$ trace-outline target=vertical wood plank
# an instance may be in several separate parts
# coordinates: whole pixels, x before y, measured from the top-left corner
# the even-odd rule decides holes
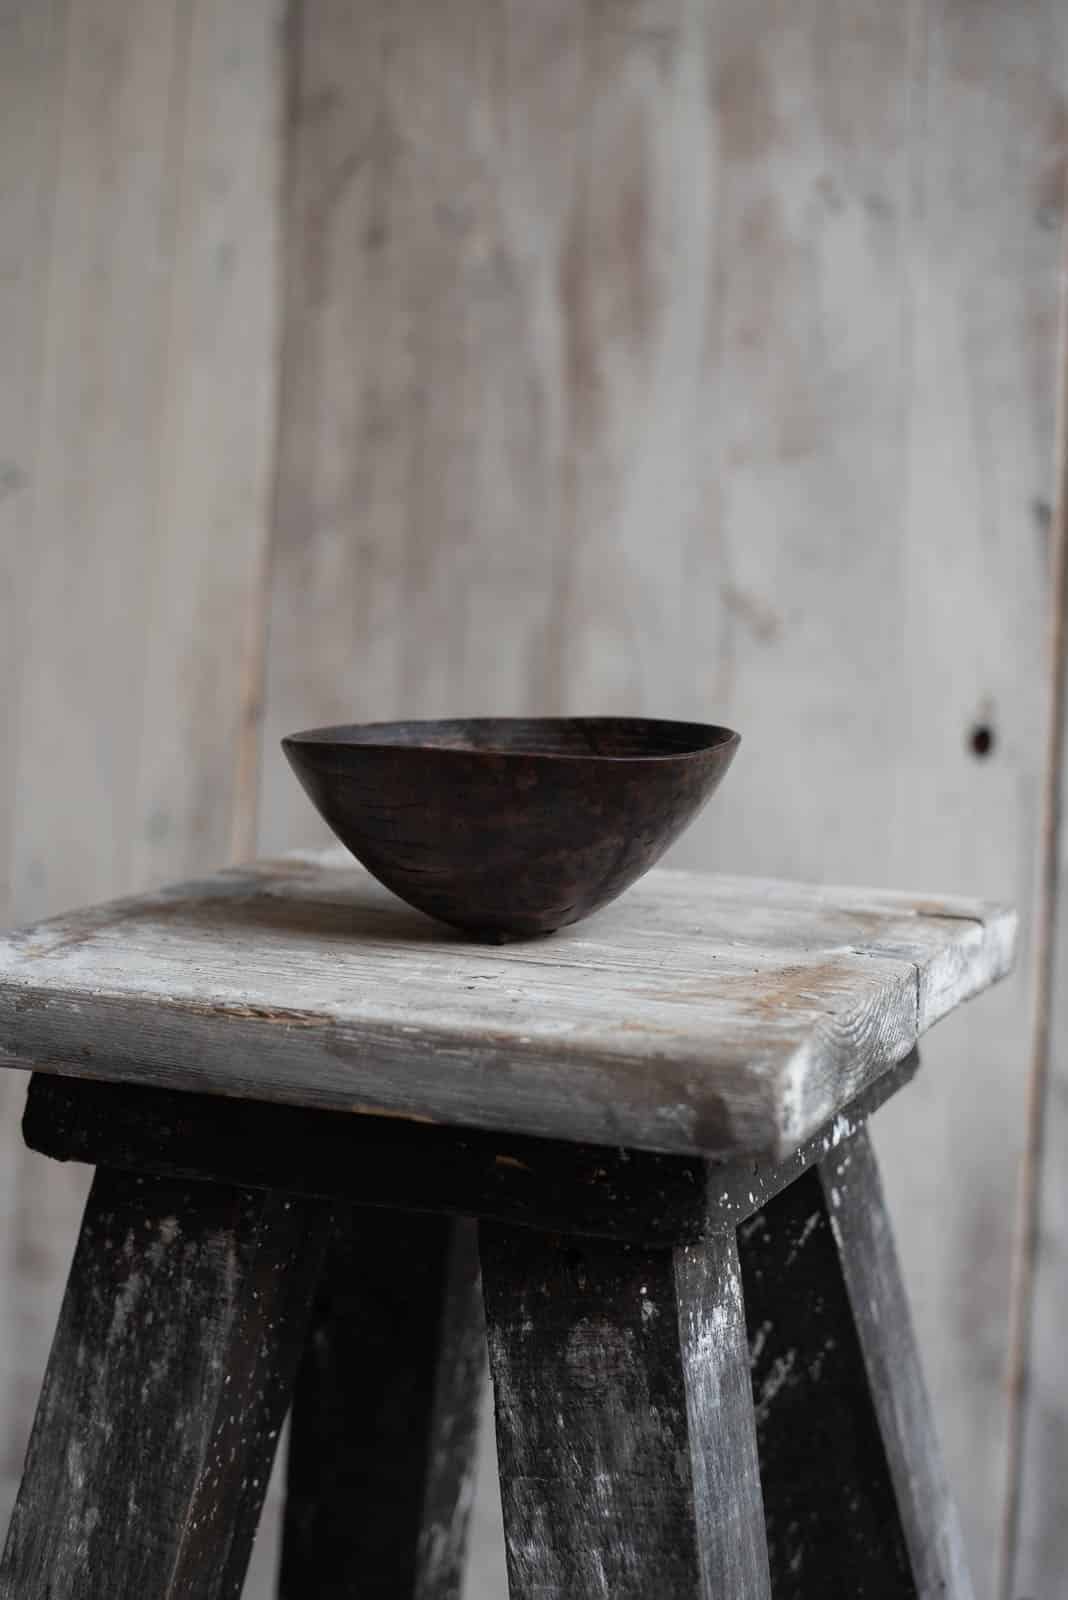
[[[773,1590],[777,1600],[815,1600],[826,1594],[915,1598],[917,1593],[863,1356],[817,1171],[809,1170],[738,1228],[750,1348],[758,1443]]]
[[[35,461],[47,268],[55,192],[59,118],[54,114],[61,97],[67,5],[64,0],[8,0],[0,9],[0,95],[4,108],[4,136],[0,150],[0,193],[5,221],[0,234],[0,336],[5,354],[5,381],[0,387],[0,676],[6,688],[0,704],[0,922],[8,923],[11,892],[12,834],[15,797],[15,748],[18,689],[25,646],[25,583],[29,570],[35,475]]]
[[[257,722],[258,686],[245,667],[262,608],[274,373],[277,7],[76,0],[71,15],[67,76],[56,115],[63,130],[48,282],[41,415],[35,448],[34,557],[23,591],[27,639],[17,720],[12,917],[20,919],[226,859],[234,832],[235,764],[243,727]]]
[[[698,520],[674,536],[686,539],[684,587],[693,604],[684,633],[693,662],[688,688],[694,710],[738,726],[747,740],[734,779],[678,849],[679,861],[835,881],[874,881],[887,869],[871,822],[885,814],[889,753],[907,744],[908,730],[893,675],[906,670],[900,652],[909,272],[912,3],[888,8],[873,0],[819,0],[799,8],[774,0],[730,0],[721,8],[711,88],[719,160],[712,263],[715,286],[702,327],[705,418]]]
[[[44,112],[58,127],[57,172],[48,259],[42,266],[45,303],[37,429],[32,444],[33,501],[21,595],[24,642],[14,717],[10,916],[13,922],[126,887],[140,724],[140,693],[146,634],[145,585],[155,543],[159,420],[164,367],[175,143],[174,109],[184,84],[184,36],[175,0],[70,0],[62,82]],[[16,1310],[10,1347],[16,1371],[1,1411],[7,1447],[17,1459],[22,1454],[87,1180],[79,1169],[54,1172],[20,1148],[15,1157],[15,1193],[9,1235]]]
[[[1013,898],[1030,926],[1044,740],[1045,673],[1041,618],[1047,612],[1060,258],[1059,231],[1068,87],[1068,16],[1057,2],[973,7],[939,0],[926,6],[926,26],[917,46],[916,220],[911,259],[912,312],[904,654],[909,666],[899,686],[909,729],[894,762],[892,810],[887,819],[890,875]],[[1023,1140],[1029,1030],[1029,950],[1024,946],[1015,978],[979,1008],[963,1011],[934,1034],[912,1106],[890,1106],[874,1128],[950,1476],[961,1507],[969,1562],[981,1597],[995,1594],[1006,1438],[1005,1371],[1016,1167]]]
[[[735,1231],[730,1230],[674,1251],[675,1300],[687,1412],[701,1582],[701,1600],[712,1600],[733,1590],[757,1600],[771,1600],[770,1573],[758,1458],[742,1278]],[[649,1569],[655,1582],[657,1567]]]
[[[60,1592],[76,1600],[201,1597],[206,1600],[237,1600],[282,1420],[285,1414],[331,1221],[329,1204],[209,1183],[190,1185],[101,1171],[94,1181],[47,1372],[18,1501],[0,1567],[3,1600],[44,1600]]]
[[[957,1510],[948,1485],[887,1209],[868,1131],[864,1127],[820,1163],[817,1173],[863,1358],[919,1600],[972,1600],[973,1590],[964,1553]]]
[[[24,598],[27,642],[18,715],[13,917],[95,898],[128,884],[148,614],[146,595],[157,530],[160,423],[167,348],[169,264],[174,248],[174,194],[185,84],[187,12],[170,0],[136,4],[115,0],[76,0],[71,9],[61,120],[60,166],[49,263],[41,409],[35,450],[34,567]]]
[[[1047,631],[1050,680],[1035,931],[1034,1030],[1028,1101],[1027,1142],[1021,1171],[1013,1313],[1013,1341],[1009,1361],[1010,1440],[999,1600],[1012,1600],[1020,1593],[1055,1594],[1063,1584],[1068,1503],[1068,1410],[1062,1381],[1063,1310],[1068,1281],[1068,1179],[1061,1153],[1068,1130],[1068,1010],[1064,1000],[1068,961],[1068,904],[1064,872],[1068,783],[1068,352],[1068,118],[1061,138],[1060,231],[1061,260],[1057,390],[1056,493],[1051,526],[1051,588]]]
[[[159,882],[254,852],[273,447],[280,292],[277,235],[282,0],[200,0],[191,7],[185,85],[174,114],[181,127],[172,170],[173,241],[163,330],[166,342],[161,411],[155,447],[158,477],[155,549],[144,600],[148,621],[143,648],[130,858],[124,872],[132,884]]]
[[[26,647],[26,591],[33,564],[33,512],[36,483],[36,448],[49,255],[55,194],[65,56],[66,0],[10,0],[0,7],[0,102],[4,109],[0,149],[0,348],[4,353],[4,379],[0,386],[0,678],[5,688],[0,700],[0,923],[12,921],[18,696]],[[27,1239],[20,1240],[13,1223],[18,1211],[18,1179],[22,1164],[19,1122],[24,1086],[9,1074],[0,1084],[0,1220],[5,1230],[0,1270],[0,1525],[5,1525],[14,1496],[32,1403],[22,1407],[23,1430],[9,1425],[23,1365],[26,1305],[20,1282],[26,1274]]]
[[[919,1600],[973,1600],[955,1507],[948,1491],[889,1222],[867,1131],[863,1128],[743,1223],[739,1234],[773,1590],[778,1600],[814,1600],[830,1593]]]
[[[527,662],[535,656],[544,543],[527,537],[527,500],[500,470],[501,450],[528,484],[538,479],[537,405],[523,363],[507,363],[507,352],[524,339],[523,279],[502,236],[499,109],[504,106],[490,86],[501,17],[494,0],[459,0],[429,8],[415,0],[350,6],[331,0],[308,0],[298,9],[288,124],[290,179],[286,227],[286,327],[275,529],[265,773],[264,843],[323,834],[281,776],[277,737],[303,722],[445,708],[469,697],[523,702]],[[535,616],[497,653],[489,643],[501,637],[493,607],[502,587],[530,592]],[[483,631],[493,668],[475,677],[465,667],[466,641]]]
[[[681,1600],[713,1600],[726,1595],[769,1600],[770,1592],[739,1262],[733,1232],[672,1252],[597,1241],[579,1241],[483,1223],[480,1237],[511,1600],[590,1600],[609,1595],[624,1600],[644,1600],[654,1588]]]
[[[287,227],[287,309],[265,759],[265,845],[319,837],[319,828],[281,767],[276,737],[308,721],[468,710],[550,710],[620,698],[652,672],[678,691],[681,667],[658,639],[675,624],[644,577],[663,563],[679,582],[671,545],[655,557],[643,534],[650,516],[693,502],[699,343],[691,336],[707,291],[702,270],[708,165],[703,4],[690,0],[607,8],[555,3],[532,10],[498,0],[344,7],[313,0],[302,7],[290,130],[294,168]],[[641,634],[640,650],[602,649],[603,588],[619,597],[623,565],[655,609],[628,613]],[[626,518],[626,562],[606,561],[622,507]],[[625,284],[608,269],[622,248],[634,262]],[[581,548],[583,580],[575,580],[572,551]]]
[[[1064,1591],[1068,1513],[1068,1405],[1064,1381],[1064,1311],[1068,1285],[1068,1174],[1063,1156],[1068,1120],[1068,1068],[1063,997],[1068,979],[1068,941],[1063,893],[1057,913],[1054,966],[1056,999],[1053,1010],[1053,1032],[1043,1131],[1044,1156],[1038,1195],[1038,1232],[1026,1366],[1027,1382],[1018,1402],[1022,1405],[1020,1454],[1016,1464],[1018,1505],[1005,1554],[1003,1599],[1061,1597]]]
[[[278,6],[122,0],[49,3],[0,9],[4,117],[0,311],[10,375],[0,400],[0,461],[12,460],[0,494],[0,652],[6,690],[0,719],[0,917],[13,922],[173,875],[217,866],[251,832],[254,785],[242,781],[234,747],[257,737],[256,630],[262,630],[276,307],[272,238],[276,207]],[[17,1133],[22,1088],[12,1080],[2,1102],[4,1258],[0,1270],[4,1362],[0,1406],[4,1475],[18,1470],[86,1187],[82,1170],[51,1168],[22,1150]]]
[[[725,8],[702,0],[632,0],[617,6],[586,6],[582,44],[583,114],[577,133],[575,185],[556,227],[559,371],[565,437],[560,462],[559,552],[554,577],[555,632],[551,638],[563,710],[602,709],[688,714],[700,696],[694,681],[695,624],[703,596],[693,591],[689,549],[696,536],[705,550],[716,540],[708,525],[709,455],[716,449],[715,387],[710,385],[706,331],[714,317],[722,194],[715,82],[720,60]],[[549,123],[541,124],[541,140],[558,137]]]

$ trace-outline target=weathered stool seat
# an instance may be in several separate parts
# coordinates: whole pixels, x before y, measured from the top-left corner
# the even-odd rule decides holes
[[[0,1573],[3,1598],[238,1597],[280,1427],[294,1400],[280,1593],[286,1596],[458,1596],[487,1317],[512,1597],[759,1600],[761,1596],[968,1596],[956,1525],[939,1462],[864,1118],[914,1072],[922,1030],[1007,971],[1015,932],[1012,914],[980,904],[657,871],[597,918],[545,941],[489,947],[468,943],[399,904],[345,857],[295,856],[53,920],[0,941],[0,1064],[33,1069],[24,1133],[36,1150],[97,1165]]]

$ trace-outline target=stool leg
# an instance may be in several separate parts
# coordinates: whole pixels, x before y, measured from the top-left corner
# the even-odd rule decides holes
[[[474,1223],[462,1220],[358,1209],[340,1216],[294,1395],[280,1586],[281,1600],[458,1600],[461,1590],[466,1525],[474,1487],[478,1415],[486,1348]]]
[[[187,1183],[99,1170],[92,1186],[68,1282],[0,1572],[1,1600],[235,1600],[240,1594],[253,1536],[304,1335],[310,1301],[330,1226],[325,1204],[211,1183]]]
[[[862,1130],[778,1195],[739,1229],[773,1591],[777,1600],[815,1600],[837,1594],[891,1600],[972,1600],[959,1534],[940,1459],[879,1180],[867,1133]]]
[[[493,1378],[511,1600],[652,1600],[768,1600],[769,1582],[738,1258],[733,1231],[673,1252],[482,1225],[481,1244],[491,1367]]]

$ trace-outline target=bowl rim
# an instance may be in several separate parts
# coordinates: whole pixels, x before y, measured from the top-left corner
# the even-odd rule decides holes
[[[446,757],[478,757],[577,764],[593,762],[644,764],[659,764],[694,761],[715,752],[735,751],[741,742],[741,734],[724,725],[669,718],[622,715],[582,715],[578,716],[483,716],[436,718],[404,718],[326,725],[300,730],[280,739],[283,752],[318,746],[327,749],[389,751],[424,755],[431,752]],[[457,744],[402,743],[387,739],[351,738],[352,734],[403,727],[432,729],[461,724],[587,725],[593,727],[620,723],[650,729],[690,729],[696,738],[693,747],[652,753],[604,754],[596,751],[560,752],[503,745],[474,748]]]

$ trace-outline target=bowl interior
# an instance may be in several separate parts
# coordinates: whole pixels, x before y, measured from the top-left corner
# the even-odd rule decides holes
[[[661,760],[695,755],[738,742],[738,735],[726,728],[703,724],[641,718],[577,717],[573,718],[486,718],[406,721],[333,726],[308,730],[289,736],[286,745],[342,745],[471,751],[576,760]]]

